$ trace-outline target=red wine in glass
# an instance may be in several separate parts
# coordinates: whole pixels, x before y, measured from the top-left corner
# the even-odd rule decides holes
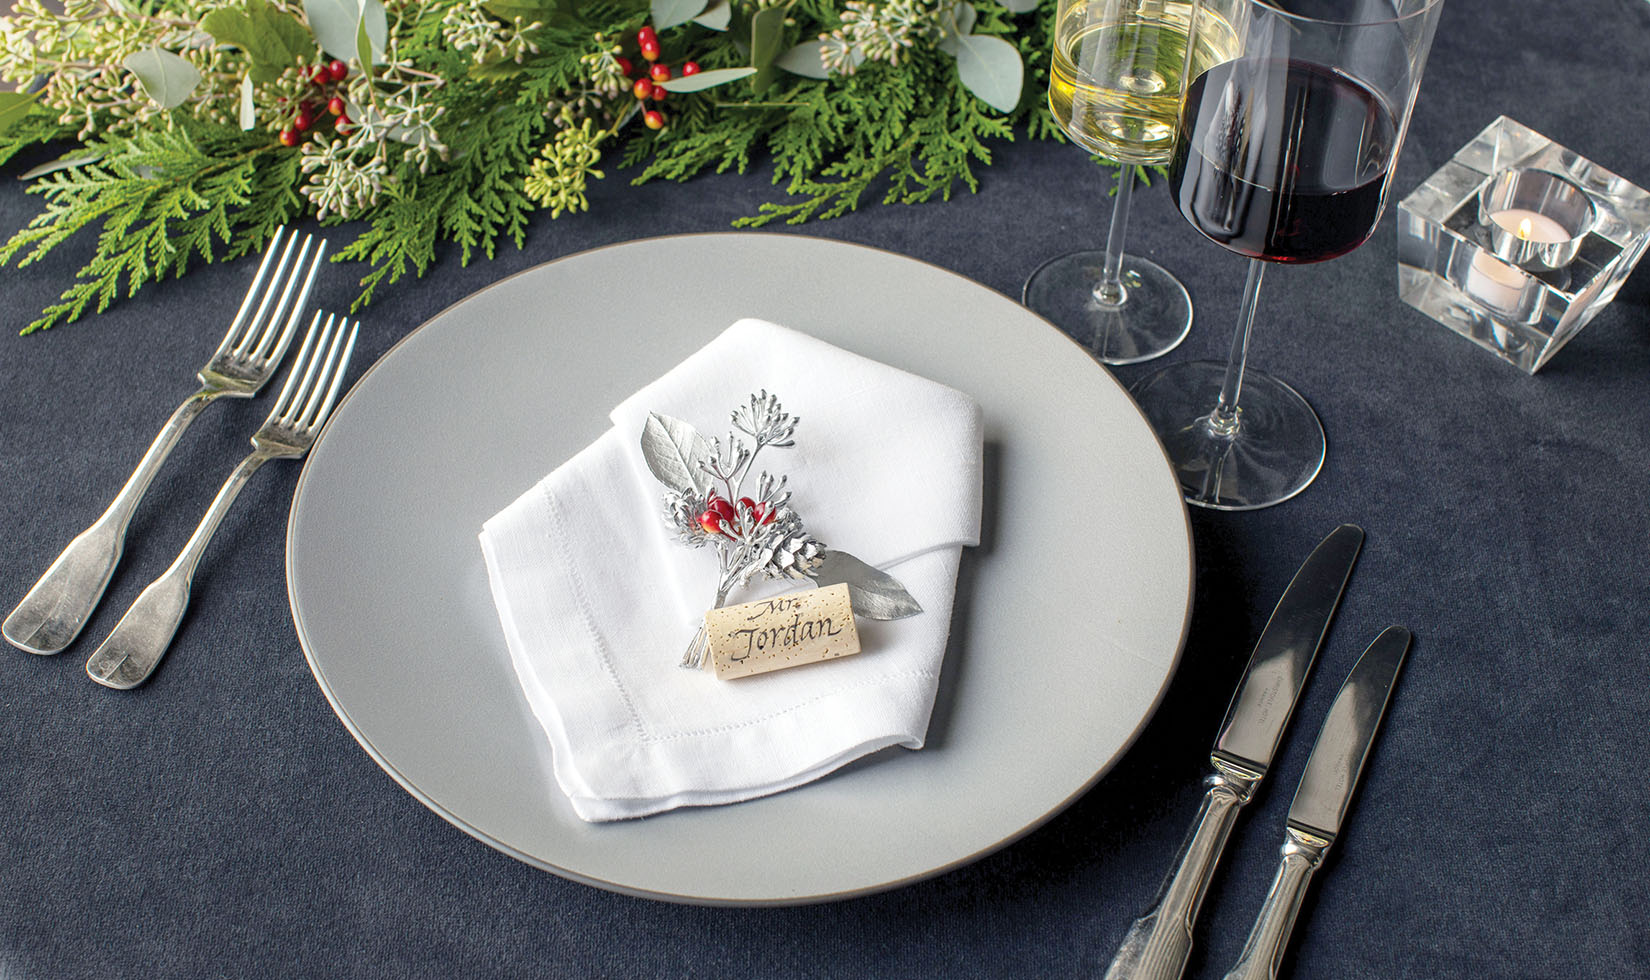
[[[1354,250],[1370,237],[1378,224],[1444,0],[1200,0],[1200,6],[1239,31],[1236,57],[1188,74],[1168,184],[1178,210],[1203,236],[1249,260],[1235,331],[1224,363],[1210,360],[1179,361],[1141,378],[1129,390],[1161,439],[1189,504],[1225,510],[1251,510],[1288,500],[1312,482],[1325,462],[1326,444],[1322,425],[1308,401],[1287,383],[1262,371],[1246,371],[1262,280],[1269,265],[1326,261]],[[1120,968],[1125,975],[1179,975],[1182,957],[1149,956],[1139,964]],[[1148,947],[1169,942],[1185,920],[1180,911],[1151,919]],[[1190,43],[1198,43],[1202,17],[1191,20]]]
[[[1183,216],[1209,239],[1238,254],[1276,262],[1303,263],[1333,259],[1358,247],[1373,233],[1382,210],[1386,173],[1398,133],[1394,115],[1377,93],[1345,72],[1295,59],[1239,59],[1208,69],[1189,86],[1170,178],[1170,193]]]

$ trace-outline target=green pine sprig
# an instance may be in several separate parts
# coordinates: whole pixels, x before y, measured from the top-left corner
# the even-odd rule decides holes
[[[81,317],[89,306],[102,313],[123,291],[128,297],[153,280],[184,275],[193,260],[231,259],[261,249],[276,227],[301,215],[302,202],[295,191],[296,159],[272,153],[267,141],[247,138],[225,141],[215,133],[202,139],[198,124],[181,120],[170,129],[142,129],[128,137],[88,140],[84,146],[95,162],[51,172],[37,179],[28,190],[45,198],[46,209],[0,248],[0,263],[27,267],[77,232],[98,225],[97,253],[59,300],[21,331],[26,334]]]
[[[31,107],[18,118],[0,127],[0,167],[4,165],[20,153],[30,148],[69,138],[73,133],[73,127],[60,122],[54,114],[35,107]]]

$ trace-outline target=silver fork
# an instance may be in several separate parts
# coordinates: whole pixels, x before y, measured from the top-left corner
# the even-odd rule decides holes
[[[187,607],[193,575],[207,545],[244,485],[268,459],[301,457],[312,446],[333,405],[354,347],[358,324],[328,314],[324,327],[318,310],[271,414],[251,439],[254,449],[227,479],[173,565],[145,589],[85,665],[91,679],[111,688],[130,689],[145,680],[153,671],[172,640]]]
[[[257,273],[224,340],[198,374],[201,388],[174,411],[108,509],[64,550],[0,626],[5,641],[25,651],[45,655],[58,653],[69,645],[81,631],[101,597],[122,554],[131,516],[159,469],[193,419],[219,396],[249,397],[257,393],[279,364],[295,331],[327,246],[322,239],[309,259],[314,236],[287,233],[278,229],[266,250]]]

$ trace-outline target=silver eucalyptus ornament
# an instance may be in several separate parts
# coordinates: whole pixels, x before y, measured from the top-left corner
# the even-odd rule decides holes
[[[665,486],[662,517],[681,542],[689,547],[714,549],[718,556],[718,580],[712,608],[722,607],[734,589],[746,586],[754,578],[812,580],[818,585],[848,584],[854,613],[873,619],[893,620],[921,613],[921,607],[896,579],[846,553],[830,550],[809,532],[791,504],[786,480],[761,471],[750,494],[743,489],[763,448],[792,448],[799,419],[784,412],[777,398],[763,390],[731,413],[732,428],[725,439],[705,439],[689,422],[651,412],[642,432],[641,447],[648,470]],[[703,667],[708,648],[702,622],[679,663],[685,668]]]

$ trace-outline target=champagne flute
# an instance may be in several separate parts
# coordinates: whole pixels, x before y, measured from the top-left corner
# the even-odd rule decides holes
[[[1189,330],[1193,311],[1185,288],[1161,266],[1136,256],[1125,256],[1123,247],[1137,167],[1170,163],[1186,75],[1236,56],[1236,35],[1227,24],[1211,23],[1191,32],[1193,0],[1059,0],[1048,100],[1054,117],[1068,136],[1085,149],[1124,164],[1115,194],[1110,230],[1104,251],[1085,250],[1062,255],[1043,264],[1027,279],[1022,302],[1079,340],[1103,363],[1121,365],[1157,357],[1179,344]]]
[[[1382,212],[1443,0],[1198,0],[1238,30],[1242,56],[1204,71],[1189,83],[1179,123],[1179,143],[1171,165],[1170,192],[1183,217],[1211,241],[1251,259],[1242,306],[1227,362],[1185,361],[1143,378],[1130,390],[1163,440],[1190,504],[1228,510],[1255,509],[1283,501],[1302,491],[1320,471],[1325,455],[1324,430],[1313,409],[1293,388],[1269,375],[1245,368],[1262,275],[1268,262],[1303,263],[1332,259],[1355,249],[1371,236]],[[1193,17],[1194,33],[1206,18]]]

